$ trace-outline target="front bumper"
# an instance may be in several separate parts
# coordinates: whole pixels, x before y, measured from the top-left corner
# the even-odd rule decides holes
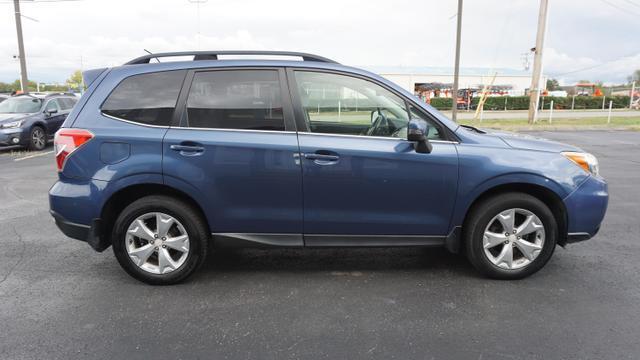
[[[568,226],[567,243],[582,241],[590,239],[598,233],[606,212],[608,205],[608,186],[605,180],[599,177],[591,176],[564,200],[567,212],[568,222]]]
[[[23,129],[19,128],[13,128],[11,129],[0,129],[0,146],[8,146],[23,145],[25,142],[25,137]]]

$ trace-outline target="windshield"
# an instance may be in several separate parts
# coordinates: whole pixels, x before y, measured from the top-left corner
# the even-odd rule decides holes
[[[39,111],[41,106],[41,100],[36,98],[30,97],[16,97],[14,98],[9,98],[4,101],[0,103],[0,113],[34,113]]]

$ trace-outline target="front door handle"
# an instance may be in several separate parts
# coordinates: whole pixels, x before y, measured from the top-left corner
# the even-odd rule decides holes
[[[339,159],[338,155],[334,153],[326,151],[318,151],[314,153],[305,153],[301,155],[308,160],[313,160],[315,164],[324,165],[329,165],[337,163]]]
[[[189,156],[198,155],[204,152],[204,147],[200,145],[192,144],[188,145],[180,144],[172,144],[174,145],[170,145],[170,149],[175,151],[179,151],[181,155]]]

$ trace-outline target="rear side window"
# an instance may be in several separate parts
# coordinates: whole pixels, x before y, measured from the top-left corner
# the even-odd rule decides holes
[[[63,110],[67,110],[71,109],[75,106],[76,100],[72,98],[59,98],[58,100],[60,105]]]
[[[103,113],[118,118],[145,124],[164,126],[170,125],[173,113],[186,71],[180,70],[136,75],[125,79],[115,88],[104,103],[101,109]]]
[[[189,127],[255,130],[285,130],[282,102],[282,97],[278,72],[274,70],[228,70],[223,71],[199,72],[195,74],[187,101],[187,109]]]

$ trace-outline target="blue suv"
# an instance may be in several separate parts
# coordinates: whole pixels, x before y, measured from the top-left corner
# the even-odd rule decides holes
[[[599,174],[597,158],[575,147],[528,136],[490,132],[456,124],[403,89],[377,75],[310,54],[283,52],[222,51],[154,54],[137,58],[120,67],[86,71],[84,75],[88,89],[54,138],[59,179],[50,190],[50,210],[58,226],[67,236],[84,241],[99,252],[112,246],[117,260],[132,277],[151,284],[170,284],[184,280],[204,262],[210,246],[311,247],[360,247],[444,246],[451,252],[465,254],[480,272],[495,279],[519,279],[542,269],[558,245],[589,239],[598,232],[608,204],[607,184]],[[164,61],[178,55],[181,61]]]
[[[0,103],[0,146],[21,146],[31,150],[41,150],[45,148],[49,139],[53,137],[77,102],[77,98],[73,94],[59,93],[32,93],[10,97]]]

